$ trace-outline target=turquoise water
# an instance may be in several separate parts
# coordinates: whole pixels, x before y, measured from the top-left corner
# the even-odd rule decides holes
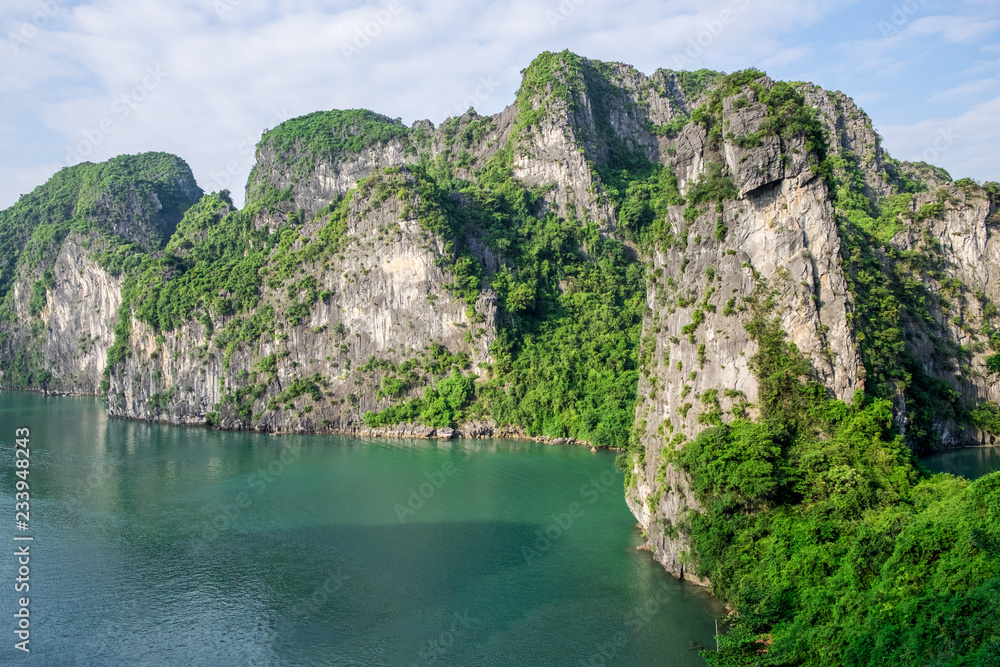
[[[983,447],[963,449],[940,453],[921,458],[920,462],[933,473],[944,472],[974,479],[1000,470],[1000,447]]]
[[[48,665],[702,665],[694,646],[713,645],[714,622],[724,611],[704,590],[674,580],[644,553],[633,550],[642,540],[622,497],[622,480],[609,453],[515,441],[452,441],[366,440],[321,436],[263,436],[108,419],[98,400],[2,392],[0,404],[0,538],[12,546],[14,535],[31,535],[30,663]],[[30,530],[23,534],[14,527],[14,436],[19,427],[30,428]],[[15,558],[0,557],[0,613],[9,620],[17,610]],[[29,657],[14,649],[13,619],[0,634],[0,664],[28,664]]]

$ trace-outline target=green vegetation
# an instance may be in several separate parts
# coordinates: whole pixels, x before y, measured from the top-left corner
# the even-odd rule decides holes
[[[970,423],[978,429],[996,435],[1000,435],[1000,406],[994,403],[987,402],[979,405],[969,411]]]
[[[194,179],[187,165],[177,157],[162,153],[147,153],[142,155],[118,157],[101,164],[85,163],[61,170],[46,183],[20,198],[16,204],[0,214],[0,320],[10,320],[11,306],[6,297],[17,272],[25,274],[38,270],[40,274],[49,269],[62,242],[72,230],[86,236],[101,235],[109,242],[140,244],[147,251],[159,248],[171,234],[183,213],[200,194],[194,185]],[[51,289],[51,279],[40,276],[47,287]],[[140,218],[135,220],[137,204]]]
[[[988,371],[995,374],[1000,374],[1000,353],[996,353],[987,358],[986,363]]]
[[[32,298],[29,304],[29,312],[32,317],[36,317],[40,314],[46,303],[47,292],[54,287],[55,277],[52,268],[45,270],[42,277],[33,284],[32,289]]]
[[[367,374],[382,373],[379,389],[376,393],[377,401],[384,398],[397,399],[415,387],[425,386],[422,397],[398,403],[380,411],[369,411],[362,416],[370,427],[382,427],[404,422],[414,422],[436,427],[454,426],[472,414],[470,408],[477,394],[474,382],[477,376],[464,374],[471,364],[467,353],[453,354],[441,345],[431,344],[426,350],[398,365],[383,359],[371,358],[362,366],[357,369],[359,373]]]
[[[890,402],[858,396],[852,406],[826,398],[825,388],[809,379],[809,364],[786,339],[763,293],[758,293],[752,305],[754,316],[747,328],[760,350],[752,359],[752,369],[759,379],[761,420],[755,423],[739,419],[704,431],[675,456],[677,461],[692,477],[695,492],[706,513],[691,512],[680,529],[692,535],[698,574],[710,576],[714,593],[737,608],[733,629],[720,638],[720,650],[703,652],[710,665],[995,665],[1000,654],[1000,528],[986,518],[1000,513],[1000,476],[994,474],[971,483],[948,475],[922,476],[912,464],[912,456],[892,427]]]
[[[267,264],[269,246],[275,239],[255,229],[248,215],[230,214],[230,206],[217,195],[207,195],[190,210],[179,226],[178,234],[190,235],[193,229],[204,230],[201,238],[192,242],[187,236],[180,244],[173,240],[162,259],[144,258],[142,265],[136,268],[136,283],[140,285],[129,305],[135,308],[136,317],[150,324],[157,331],[172,331],[188,320],[213,314],[228,315],[247,311],[258,304],[262,268]],[[174,250],[184,250],[183,254],[175,255]],[[248,247],[255,250],[246,253]]]
[[[730,177],[726,173],[725,166],[718,162],[711,162],[705,166],[705,172],[692,186],[687,196],[692,206],[696,206],[709,202],[722,202],[736,197],[738,192]]]
[[[693,71],[680,71],[674,72],[679,86],[686,97],[692,101],[696,101],[714,84],[724,75],[717,71],[704,69]]]
[[[16,327],[26,325],[30,332],[24,347],[9,352],[3,379],[5,387],[46,387],[53,377],[45,368],[38,347],[45,334],[39,319],[24,323],[15,322],[12,287],[15,276],[23,276],[30,286],[29,316],[37,318],[46,304],[48,292],[55,287],[54,262],[65,240],[72,234],[85,246],[112,256],[114,249],[129,248],[128,254],[146,254],[161,248],[175,228],[183,213],[200,195],[188,166],[177,157],[162,153],[149,153],[135,156],[121,156],[101,164],[86,163],[61,170],[44,185],[21,197],[14,206],[0,213],[0,348],[11,338]]]
[[[604,446],[625,446],[632,424],[638,371],[636,356],[645,291],[641,265],[629,256],[621,241],[601,237],[595,224],[580,222],[572,209],[565,218],[550,212],[537,218],[541,192],[531,192],[512,179],[509,147],[481,173],[475,186],[464,190],[484,211],[476,220],[489,244],[508,258],[508,267],[494,275],[491,284],[513,317],[513,326],[500,331],[491,349],[494,363],[482,396],[486,412],[501,424],[521,424],[533,435],[582,438]]]
[[[655,165],[644,178],[634,178],[627,167],[616,172],[609,169],[603,170],[603,179],[606,193],[616,205],[620,233],[627,239],[636,242],[643,251],[649,253],[657,243],[662,247],[668,247],[679,241],[667,217],[668,206],[683,205],[685,201],[678,190],[677,179],[670,166]]]
[[[432,162],[406,170],[415,180],[418,221],[424,228],[450,240],[451,257],[444,260],[456,277],[450,289],[468,303],[475,303],[482,286],[489,284],[512,317],[511,325],[500,330],[491,350],[494,361],[476,391],[465,391],[468,376],[454,375],[426,388],[424,396],[365,416],[369,424],[382,426],[408,420],[446,426],[471,410],[491,416],[499,425],[512,424],[523,426],[533,435],[585,438],[601,445],[625,446],[633,416],[637,377],[636,354],[645,291],[641,265],[628,256],[622,242],[601,237],[593,223],[582,224],[572,211],[564,218],[551,211],[539,218],[539,205],[544,191],[527,189],[512,177],[512,145],[508,146],[476,173],[476,183],[456,179],[446,163]],[[505,259],[505,266],[488,280],[465,246],[467,237],[475,236]],[[413,388],[421,383],[402,379],[380,386],[381,397],[391,396],[405,386]],[[404,174],[388,171],[382,178],[388,187]],[[458,203],[452,193],[461,192],[464,202]]]
[[[369,412],[364,415],[365,422],[371,427],[376,428],[404,422],[415,422],[434,427],[451,427],[466,419],[468,410],[477,395],[474,383],[476,375],[464,375],[456,371],[449,376],[424,389],[422,397],[413,399],[393,406],[377,413]]]
[[[527,69],[521,71],[522,81],[516,96],[518,110],[517,127],[519,131],[527,131],[536,126],[551,110],[551,100],[560,100],[568,105],[572,109],[572,92],[581,88],[580,75],[583,59],[567,50],[560,53],[544,52],[534,59]]]
[[[286,121],[263,135],[258,146],[271,148],[286,159],[290,159],[296,151],[309,154],[310,158],[335,158],[344,154],[358,152],[373,145],[386,143],[394,139],[405,139],[412,131],[399,121],[364,109],[353,109],[316,112]]]
[[[827,145],[824,127],[817,117],[815,109],[807,105],[803,96],[792,83],[777,81],[769,88],[760,81],[766,73],[755,69],[747,69],[718,78],[705,104],[692,112],[691,120],[705,127],[711,144],[718,147],[724,139],[743,147],[758,146],[764,136],[777,135],[787,142],[794,137],[803,137],[805,150],[809,158],[812,171],[830,179],[830,166],[827,161]],[[752,90],[761,104],[766,108],[766,116],[758,131],[750,136],[737,137],[723,127],[723,101],[746,90]],[[735,99],[734,105],[738,108],[749,104],[749,97]]]
[[[900,390],[905,396],[908,419],[907,442],[917,452],[938,449],[938,437],[933,426],[936,419],[949,418],[961,424],[969,421],[968,408],[950,385],[927,374],[922,364],[906,342],[906,327],[925,329],[932,337],[941,338],[936,312],[940,312],[949,291],[934,295],[926,286],[935,279],[959,294],[965,288],[946,279],[939,244],[924,234],[916,250],[900,251],[888,243],[902,225],[918,222],[921,214],[912,211],[912,194],[902,193],[887,197],[876,207],[864,193],[864,182],[855,157],[846,152],[826,160],[833,168],[838,223],[846,256],[844,264],[848,284],[855,301],[856,312],[849,316],[856,330],[860,353],[867,373],[866,390],[869,397],[892,400]],[[942,340],[935,351],[936,363],[948,368],[961,361],[965,353],[961,349]],[[924,215],[937,215],[940,209],[933,205],[922,209]],[[946,200],[947,190],[937,193],[935,205]]]

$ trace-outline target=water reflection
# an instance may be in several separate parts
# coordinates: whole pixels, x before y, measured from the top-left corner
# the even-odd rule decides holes
[[[344,437],[234,433],[107,419],[99,401],[0,392],[0,456],[11,453],[13,429],[28,424],[32,430],[32,516],[39,546],[37,587],[32,585],[32,626],[41,638],[32,658],[40,664],[109,665],[577,665],[582,664],[703,665],[693,646],[713,643],[714,620],[724,611],[704,590],[672,580],[647,554],[633,550],[641,541],[622,497],[622,475],[614,470],[614,454],[520,441],[357,440]],[[0,516],[11,516],[14,501],[11,475],[0,476]],[[0,582],[12,579],[12,559],[0,559]],[[0,599],[0,614],[13,613],[7,596]],[[581,507],[568,524],[569,507]]]
[[[947,473],[971,479],[975,479],[1000,470],[1000,447],[982,447],[962,449],[939,453],[921,458],[920,462],[932,472],[937,473]]]

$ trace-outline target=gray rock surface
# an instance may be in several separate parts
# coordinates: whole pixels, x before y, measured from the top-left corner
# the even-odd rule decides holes
[[[600,175],[623,150],[673,168],[682,194],[719,163],[736,184],[737,197],[685,216],[686,206],[670,206],[667,221],[684,244],[660,245],[645,257],[647,288],[635,424],[645,455],[626,501],[647,534],[653,556],[671,573],[700,584],[684,527],[690,512],[700,510],[685,473],[667,460],[670,447],[681,447],[709,425],[712,412],[724,421],[757,414],[758,387],[749,365],[757,347],[747,334],[748,297],[766,293],[773,299],[772,312],[833,398],[848,401],[866,385],[854,298],[849,290],[842,221],[826,181],[813,171],[803,137],[766,133],[767,110],[750,88],[722,101],[723,139],[714,145],[704,127],[690,123],[675,134],[655,128],[686,117],[699,102],[685,96],[676,74],[661,69],[649,78],[626,65],[584,63],[556,75],[569,92],[559,97],[548,92],[525,102],[545,112],[532,127],[522,127],[518,103],[485,120],[470,112],[435,129],[422,120],[411,136],[331,159],[315,158],[299,171],[288,169],[309,155],[279,155],[263,144],[247,194],[291,187],[292,199],[255,219],[257,226],[275,228],[289,212],[303,211],[302,237],[318,232],[317,211],[380,170],[445,155],[461,178],[469,178],[513,139],[512,173],[528,185],[543,187],[548,210],[597,223],[603,235],[616,235],[615,212]],[[283,288],[263,287],[260,307],[274,308],[276,329],[227,353],[216,338],[235,318],[217,317],[212,334],[197,320],[161,336],[134,317],[125,362],[111,372],[107,409],[113,416],[269,432],[340,432],[368,435],[435,438],[524,436],[520,427],[500,428],[486,419],[437,430],[417,423],[370,429],[361,416],[396,402],[378,395],[384,370],[362,368],[371,357],[399,364],[435,345],[469,356],[472,370],[490,361],[489,347],[508,316],[488,288],[471,308],[449,291],[449,241],[423,230],[410,211],[416,195],[404,187],[386,198],[352,197],[344,250],[301,266],[299,277],[313,276],[331,294],[294,327],[284,315],[291,301]],[[885,154],[869,118],[845,95],[806,85],[800,88],[829,134],[829,152],[858,165],[873,205],[891,197],[902,178],[921,179],[931,190],[913,197],[903,228],[878,255],[889,277],[898,253],[916,252],[933,260],[927,275],[930,321],[904,318],[908,349],[929,377],[946,382],[965,405],[1000,400],[1000,387],[985,374],[985,358],[992,353],[983,337],[1000,301],[1000,249],[987,220],[994,212],[979,186],[954,184],[940,169],[894,161]],[[38,273],[21,274],[13,289],[18,323],[0,356],[17,349],[35,355],[53,377],[44,389],[96,395],[114,332],[123,283],[95,263],[96,241],[71,235],[63,244],[54,263],[55,284],[33,329],[28,306]],[[943,413],[932,427],[945,446],[984,444],[990,437]],[[507,260],[473,235],[464,241],[489,276]],[[317,377],[321,396],[277,400],[291,385]],[[247,415],[238,411],[233,393],[261,385]],[[478,142],[455,141],[465,127],[487,121]],[[895,417],[904,431],[911,420],[904,397],[897,396]],[[261,359],[278,355],[273,378],[259,369]],[[416,176],[404,166],[396,177],[411,185]],[[942,357],[942,349],[961,349],[959,357]],[[938,203],[940,213],[921,214]]]

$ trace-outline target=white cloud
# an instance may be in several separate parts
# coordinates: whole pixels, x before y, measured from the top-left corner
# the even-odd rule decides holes
[[[933,16],[916,19],[906,29],[907,37],[920,37],[932,35],[940,35],[947,41],[953,43],[960,43],[972,41],[996,31],[1000,26],[1000,20],[984,20],[980,17],[970,16]]]
[[[72,151],[95,144],[86,157],[93,161],[146,150],[166,150],[187,159],[203,187],[214,190],[227,180],[238,200],[253,161],[247,147],[276,122],[317,110],[365,107],[406,121],[429,118],[436,123],[474,102],[480,113],[494,113],[513,101],[521,70],[541,51],[568,48],[587,57],[628,62],[648,73],[658,67],[712,68],[730,71],[751,66],[783,68],[810,67],[809,61],[824,57],[831,67],[852,68],[865,62],[873,75],[902,77],[911,63],[892,51],[920,52],[911,45],[928,38],[919,19],[892,39],[857,43],[832,61],[833,43],[804,42],[801,32],[846,8],[844,21],[858,0],[686,0],[662,4],[651,0],[497,0],[485,4],[452,0],[398,0],[398,8],[388,0],[219,0],[233,9],[219,16],[210,0],[89,0],[71,5],[64,0],[64,9],[17,52],[0,41],[0,96],[17,110],[0,130],[0,158],[6,177],[0,179],[0,208],[12,203],[32,178],[36,186]],[[0,28],[18,27],[44,0],[6,0],[0,12]],[[985,28],[956,20],[934,33],[936,39],[959,39],[982,33]],[[167,72],[155,86],[142,87],[149,66]],[[879,85],[868,80],[857,87],[873,92]]]
[[[890,95],[885,91],[861,91],[855,93],[851,96],[855,103],[862,107],[872,103],[878,102],[887,99]]]
[[[63,167],[59,164],[47,164],[33,167],[0,167],[0,180],[4,185],[4,189],[11,193],[10,200],[11,206],[22,195],[29,193],[37,187],[43,184],[53,175]]]
[[[995,88],[998,82],[996,78],[988,78],[965,83],[927,98],[927,102],[949,102],[964,98],[976,97]]]
[[[1000,72],[1000,59],[994,60],[978,60],[970,67],[960,72],[961,75],[972,76],[987,74],[995,72]]]
[[[946,168],[955,179],[971,175],[982,180],[1000,180],[1000,125],[995,121],[1000,115],[1000,96],[978,105],[953,118],[930,119],[907,125],[888,125],[879,128],[887,149],[895,158],[912,161],[922,160]]]
[[[762,60],[760,64],[765,70],[769,68],[785,66],[801,60],[811,54],[812,50],[808,47],[796,47],[783,50]]]

